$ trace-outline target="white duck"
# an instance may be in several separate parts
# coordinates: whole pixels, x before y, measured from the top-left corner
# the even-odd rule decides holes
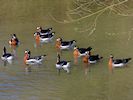
[[[56,67],[59,72],[60,72],[61,69],[65,70],[68,74],[70,72],[70,68],[69,70],[70,66],[70,62],[68,61],[63,61],[65,60],[60,61],[60,56],[61,55],[57,54],[57,60]]]
[[[44,58],[46,55],[37,56],[33,57],[30,57],[31,54],[29,53],[31,52],[26,50],[25,52],[24,61],[25,64],[30,65],[42,64],[42,62]]]
[[[114,59],[113,55],[110,55],[109,64],[113,66],[111,67],[117,67],[115,68],[119,67],[117,68],[124,67],[126,64],[127,66],[127,63],[132,59],[130,58],[118,59]]]

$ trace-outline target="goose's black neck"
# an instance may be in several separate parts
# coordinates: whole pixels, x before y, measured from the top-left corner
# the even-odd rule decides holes
[[[6,47],[4,47],[3,50],[3,54],[6,54]]]

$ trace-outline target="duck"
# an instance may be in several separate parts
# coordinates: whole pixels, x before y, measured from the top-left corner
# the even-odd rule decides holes
[[[70,61],[61,60],[63,61],[60,60],[60,56],[61,55],[57,54],[57,59],[56,68],[58,71],[59,73],[62,68],[64,70],[68,73],[70,73],[70,68],[69,70],[70,66]]]
[[[40,42],[42,43],[46,43],[51,42],[55,34],[55,32],[51,32],[51,33],[44,35],[40,35]]]
[[[75,44],[76,44],[76,40],[67,41],[63,41],[62,38],[57,38],[56,41],[59,42],[60,42],[60,49],[63,50],[68,50],[74,48]]]
[[[86,52],[90,52],[92,49],[92,47],[88,46],[90,47],[84,48],[80,48],[76,46],[75,45],[74,50],[77,49],[79,53],[79,57],[82,57],[86,55]]]
[[[37,56],[33,57],[31,57],[31,52],[29,50],[25,50],[24,63],[27,65],[38,65],[42,64],[42,62],[44,58],[46,55]]]
[[[14,55],[10,53],[5,52],[7,51],[5,46],[3,49],[3,55],[1,57],[2,60],[5,61],[12,62],[13,58],[14,60]]]
[[[115,68],[118,68],[126,66],[128,63],[132,58],[128,58],[118,59],[114,59],[114,57],[111,53],[109,61],[109,65]]]
[[[50,33],[52,30],[52,28],[48,28],[44,30],[41,30],[40,34],[41,32],[41,35],[51,34]]]
[[[90,64],[94,64],[101,60],[103,57],[101,56],[98,55],[100,54],[93,55],[92,56],[90,52],[89,54],[89,62]]]
[[[44,35],[49,34],[52,30],[52,28],[43,29],[41,28],[43,27],[39,26],[38,25],[37,30],[34,34],[36,34],[38,32],[41,34],[39,35]]]
[[[38,32],[37,31],[34,35],[37,41],[40,41],[40,43],[46,43],[51,42],[55,34],[55,32],[51,32],[48,34],[43,34],[43,35]]]
[[[9,39],[9,44],[13,46],[18,46],[20,43],[16,35],[17,34],[12,34],[12,37],[10,41]]]

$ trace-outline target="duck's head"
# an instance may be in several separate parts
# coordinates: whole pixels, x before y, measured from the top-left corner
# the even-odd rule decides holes
[[[14,37],[16,37],[16,34],[13,34]]]
[[[24,61],[25,65],[27,61],[28,58],[29,60],[29,55],[27,50],[25,50]]]
[[[47,57],[46,56],[46,55],[42,55],[41,58]]]
[[[38,33],[39,32],[43,29],[41,28],[43,27],[39,26],[36,28]]]
[[[57,41],[62,41],[62,37],[61,39],[60,37],[55,40]]]
[[[85,55],[89,56],[89,54],[90,54],[88,50],[87,52],[86,50]]]
[[[35,36],[40,35],[40,33],[39,32],[35,32],[34,35]]]
[[[23,53],[28,54],[28,50],[24,50],[26,51]]]
[[[110,58],[113,59],[115,57],[111,54],[110,53]]]
[[[58,37],[56,40],[57,42],[60,41]]]
[[[42,29],[42,28],[43,27],[39,26],[36,28],[37,30]]]
[[[55,35],[55,32],[52,32],[52,35]]]
[[[16,39],[17,38],[16,34],[12,34],[12,39]]]
[[[79,48],[76,46],[75,45],[74,50],[77,50]]]
[[[30,50],[25,50],[25,54],[28,54],[30,57],[31,53]]]
[[[52,30],[52,27],[47,29],[50,31]]]
[[[72,43],[76,43],[78,41],[74,40],[71,40],[74,42]]]

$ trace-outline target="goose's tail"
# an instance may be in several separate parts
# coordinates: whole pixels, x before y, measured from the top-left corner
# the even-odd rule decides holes
[[[90,51],[92,50],[92,47],[89,47],[85,50]]]
[[[123,60],[124,63],[128,63],[132,58],[128,58],[126,59]]]

